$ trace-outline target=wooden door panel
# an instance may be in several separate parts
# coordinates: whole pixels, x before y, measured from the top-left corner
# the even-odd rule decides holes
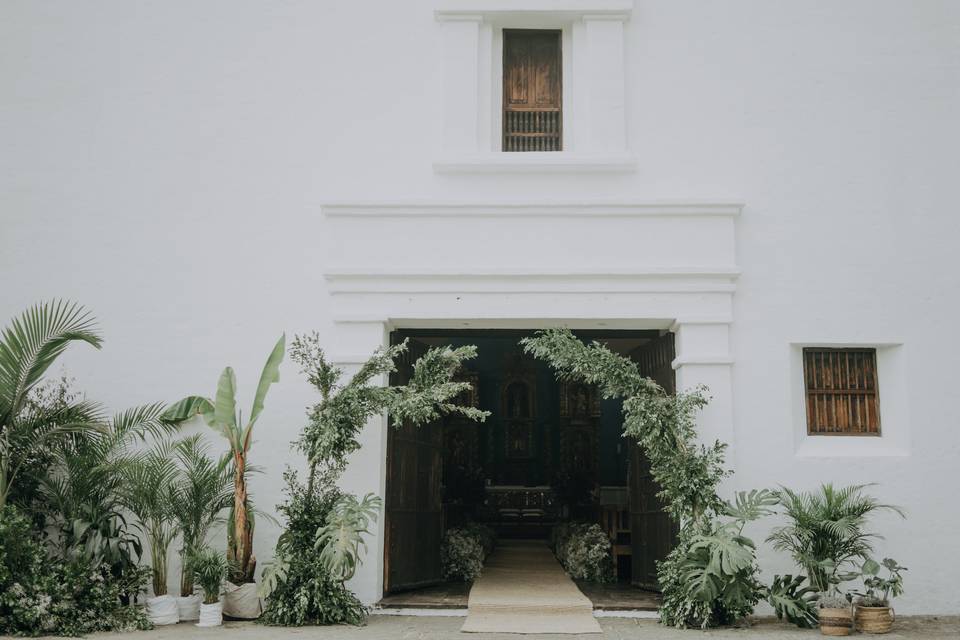
[[[631,441],[630,460],[628,479],[632,551],[631,581],[636,585],[645,588],[658,590],[657,561],[662,560],[669,554],[675,544],[678,527],[663,509],[663,504],[658,495],[660,488],[651,474],[649,462],[640,446]],[[631,354],[632,359],[640,364],[641,372],[658,383],[669,393],[676,393],[675,373],[671,365],[675,355],[674,337],[672,333],[666,333]]]
[[[442,469],[442,431],[439,422],[417,428],[405,423],[399,428],[389,427],[387,447],[387,499],[385,507],[385,545],[384,592],[393,592],[436,584],[442,580],[439,551],[442,537],[441,475]],[[421,343],[411,340],[409,352],[398,365],[398,371],[391,378],[391,384],[404,384],[410,379],[413,364],[428,348]]]

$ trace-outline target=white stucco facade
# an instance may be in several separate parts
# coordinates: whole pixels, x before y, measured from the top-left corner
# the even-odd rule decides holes
[[[114,409],[213,390],[222,366],[235,366],[244,406],[249,403],[264,359],[279,333],[321,332],[334,359],[349,369],[398,328],[532,328],[563,324],[577,328],[660,328],[677,332],[677,385],[708,384],[714,400],[701,418],[702,434],[730,442],[728,489],[877,482],[876,495],[907,510],[907,519],[877,516],[878,548],[910,567],[897,613],[960,613],[949,567],[960,553],[957,463],[960,459],[960,409],[955,401],[953,362],[960,351],[960,273],[955,248],[960,222],[954,195],[960,139],[960,5],[945,1],[850,0],[830,3],[690,0],[418,0],[414,2],[37,2],[5,1],[0,10],[0,313],[5,320],[37,300],[66,296],[95,310],[107,340],[101,353],[77,347],[63,361],[80,389]],[[498,153],[497,33],[507,25],[563,29],[565,152],[550,154]],[[800,353],[804,346],[876,346],[884,434],[879,438],[817,438],[806,435]],[[315,396],[287,360],[259,423],[251,459],[267,471],[253,480],[253,498],[264,509],[281,501],[283,467],[303,463],[290,447]],[[386,423],[373,420],[343,481],[351,491],[383,493]],[[382,583],[382,534],[352,584],[366,602],[378,600]],[[256,533],[256,555],[267,560],[278,530],[263,522]],[[763,547],[760,564],[770,573],[792,571],[789,558]],[[760,540],[776,522],[768,518],[753,529]]]

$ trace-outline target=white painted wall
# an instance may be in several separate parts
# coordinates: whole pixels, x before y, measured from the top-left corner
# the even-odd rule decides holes
[[[168,2],[6,0],[0,10],[0,317],[8,318],[36,300],[60,296],[78,299],[96,311],[107,339],[102,353],[78,348],[63,361],[82,389],[114,408],[212,390],[221,367],[232,364],[248,402],[264,359],[278,334],[318,330],[332,338],[336,311],[323,278],[336,238],[320,204],[356,200],[439,202],[733,200],[747,204],[736,223],[737,285],[730,328],[735,487],[879,481],[878,495],[908,509],[908,521],[878,517],[886,551],[911,568],[898,613],[960,613],[948,567],[960,551],[956,464],[960,453],[960,410],[953,401],[960,281],[954,246],[960,227],[954,193],[960,132],[960,5],[949,0],[809,2],[638,0],[624,29],[627,147],[636,159],[634,172],[447,174],[433,171],[442,115],[439,25],[432,2]],[[823,342],[891,345],[892,368],[880,373],[882,393],[906,436],[899,455],[798,456],[794,345]],[[301,463],[287,446],[303,422],[303,407],[315,398],[288,361],[261,420],[252,458],[268,472],[254,481],[254,499],[264,507],[279,502],[283,465]],[[649,266],[642,233],[628,249],[619,238],[603,265],[580,264],[576,247],[555,248],[550,222],[495,218],[505,235],[533,235],[524,253],[460,243],[475,267],[567,264],[575,269]],[[456,230],[421,218],[395,232],[399,244],[426,237],[439,250]],[[274,543],[276,528],[263,525],[254,544],[264,559]],[[788,559],[764,550],[760,561],[773,572],[790,570]],[[607,241],[585,220],[580,235],[587,248]],[[367,600],[375,593],[373,564],[357,587]],[[366,469],[353,468],[351,485],[377,484]]]

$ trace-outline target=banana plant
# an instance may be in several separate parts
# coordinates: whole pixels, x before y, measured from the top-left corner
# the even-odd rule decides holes
[[[200,396],[189,396],[171,406],[164,415],[166,422],[179,423],[198,415],[210,426],[226,438],[229,444],[233,467],[234,491],[231,524],[231,529],[228,533],[228,547],[227,556],[232,565],[231,580],[235,583],[253,582],[256,563],[252,548],[253,534],[253,523],[247,488],[248,454],[252,441],[253,428],[262,412],[266,395],[271,385],[279,380],[279,367],[285,351],[285,334],[276,344],[265,363],[254,398],[248,420],[244,423],[242,413],[236,408],[236,375],[231,367],[225,368],[220,376],[214,400]]]

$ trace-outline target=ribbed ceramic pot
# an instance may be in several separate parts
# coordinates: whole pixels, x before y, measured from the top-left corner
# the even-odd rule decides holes
[[[850,608],[821,608],[819,611],[819,621],[821,634],[828,636],[846,636],[851,633],[853,620],[853,616]]]
[[[873,607],[857,606],[856,611],[856,626],[858,630],[864,633],[877,634],[882,634],[889,633],[895,618],[895,615],[892,608],[888,607]]]

